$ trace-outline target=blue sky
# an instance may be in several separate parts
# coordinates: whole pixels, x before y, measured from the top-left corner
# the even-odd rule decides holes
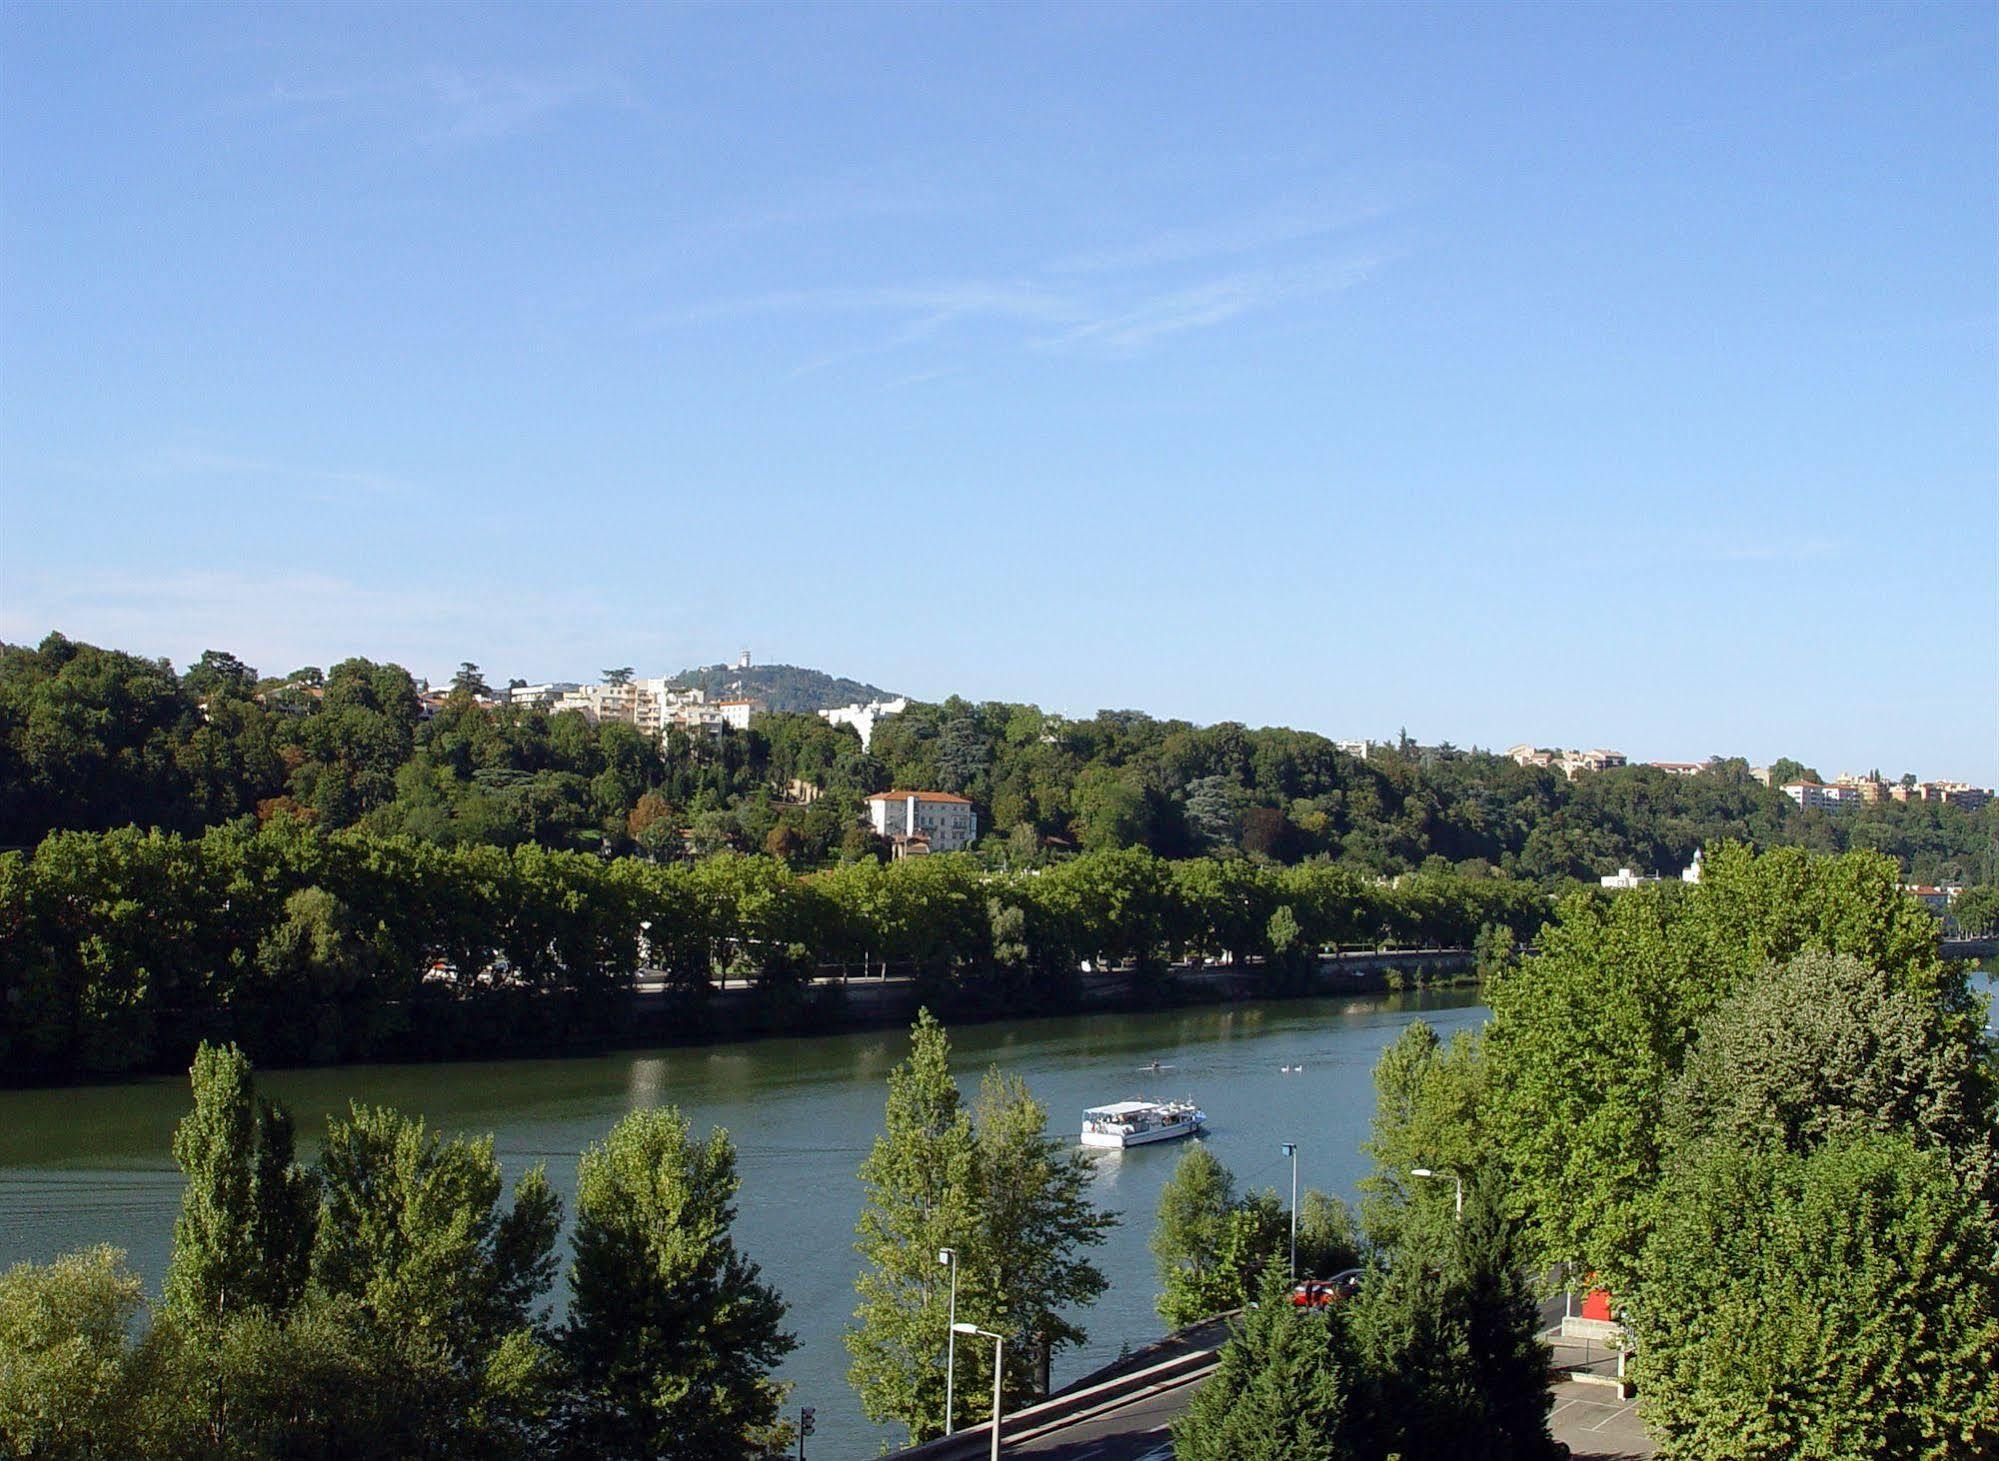
[[[616,663],[656,673],[752,651],[913,692],[1099,707],[1472,743],[1610,744],[1643,758],[1796,754],[1819,768],[1999,775],[1999,395],[1995,31],[1989,6],[1028,6],[6,7],[0,35],[0,637],[33,641],[50,629],[180,661],[225,646],[270,672],[362,652],[438,677],[468,657],[498,676],[579,678]]]

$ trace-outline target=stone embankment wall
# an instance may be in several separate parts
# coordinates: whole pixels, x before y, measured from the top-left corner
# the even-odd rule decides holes
[[[926,1003],[956,1021],[1217,1003],[1248,999],[1374,992],[1435,982],[1460,982],[1472,978],[1475,957],[1467,949],[1346,953],[1322,960],[1315,975],[1296,987],[1273,991],[1260,964],[1183,964],[1152,975],[1124,969],[1080,973],[1074,1002],[1059,1008],[992,1008],[959,999],[951,989],[918,977],[823,979],[776,993],[745,984],[711,991],[695,1002],[668,994],[640,994],[635,1001],[630,1040],[723,1039],[906,1025]]]

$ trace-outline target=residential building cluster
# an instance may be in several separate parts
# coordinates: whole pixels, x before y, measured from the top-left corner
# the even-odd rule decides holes
[[[1507,749],[1504,754],[1520,766],[1558,769],[1571,781],[1580,773],[1600,771],[1628,764],[1626,756],[1621,752],[1600,748],[1586,750],[1537,747],[1523,742]]]
[[[577,712],[594,724],[615,721],[631,724],[647,734],[663,735],[672,730],[719,735],[723,729],[746,730],[757,703],[748,699],[709,700],[700,688],[678,689],[665,676],[626,680],[611,680],[595,684],[557,683],[516,687],[508,693],[513,704],[541,706],[550,713]]]
[[[1955,781],[1918,781],[1912,776],[1888,781],[1877,772],[1841,774],[1830,782],[1796,779],[1776,787],[1800,807],[1835,812],[1891,800],[1899,803],[1926,802],[1958,806],[1973,812],[1994,799],[1994,790]],[[1502,753],[1519,765],[1557,769],[1571,780],[1584,771],[1599,771],[1628,764],[1624,754],[1609,749],[1577,750],[1538,747],[1523,742]],[[1695,777],[1717,765],[1719,757],[1699,762],[1655,761],[1645,764],[1672,777]],[[1773,785],[1770,766],[1751,767],[1750,776],[1766,787]]]
[[[1875,773],[1861,774],[1845,773],[1830,783],[1800,780],[1785,783],[1779,789],[1801,807],[1837,812],[1886,801],[1954,805],[1973,812],[1993,800],[1993,790],[1955,781],[1918,782],[1912,777],[1890,782]]]

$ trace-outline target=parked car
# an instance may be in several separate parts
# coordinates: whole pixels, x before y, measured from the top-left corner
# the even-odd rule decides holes
[[[1356,1267],[1340,1272],[1326,1279],[1307,1279],[1295,1285],[1292,1292],[1293,1307],[1320,1308],[1351,1300],[1358,1293],[1365,1271]]]

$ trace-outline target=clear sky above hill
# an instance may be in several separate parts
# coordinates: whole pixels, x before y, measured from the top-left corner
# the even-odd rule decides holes
[[[468,657],[496,676],[583,678],[610,664],[656,674],[752,651],[910,691],[1222,719],[1476,743],[1602,744],[1668,760],[1724,752],[1991,781],[1999,770],[1996,34],[1990,6],[1030,6],[6,7],[0,25],[0,638],[34,640],[50,629],[183,662],[214,645],[272,672],[364,652],[439,677]]]

